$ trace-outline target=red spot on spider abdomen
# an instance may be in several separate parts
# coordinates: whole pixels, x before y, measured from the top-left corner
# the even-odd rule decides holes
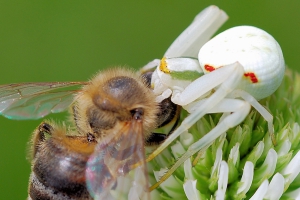
[[[215,67],[208,65],[206,65],[204,66],[205,70],[210,72],[215,70]]]
[[[249,73],[245,73],[244,75],[247,79],[248,77],[252,83],[257,83],[258,81],[257,77],[256,77],[255,73],[251,72],[247,72]]]

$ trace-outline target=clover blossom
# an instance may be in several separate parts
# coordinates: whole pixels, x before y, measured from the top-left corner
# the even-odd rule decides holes
[[[262,116],[253,109],[244,121],[240,125],[229,130],[220,137],[201,155],[196,154],[175,171],[171,177],[160,185],[155,191],[156,195],[156,199],[187,199],[191,200],[212,199],[249,199],[253,200],[260,199],[300,199],[300,151],[300,127],[298,123],[300,119],[300,75],[288,69],[283,82],[275,93],[269,97],[261,101],[274,116],[274,129],[277,145],[273,145],[268,132],[267,123]],[[158,181],[161,176],[166,172],[166,166],[170,167],[187,149],[189,145],[198,140],[210,130],[215,127],[221,116],[220,114],[209,114],[202,118],[167,149],[153,161],[149,163],[150,169],[150,176],[156,178],[152,182]],[[181,120],[188,114],[183,110]],[[151,173],[152,169],[155,173]]]

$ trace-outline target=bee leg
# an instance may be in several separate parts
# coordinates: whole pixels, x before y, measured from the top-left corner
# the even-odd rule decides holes
[[[39,125],[39,126],[38,128],[40,137],[43,138],[40,140],[45,140],[45,133],[51,135],[52,135],[53,129],[53,128],[50,124],[43,122]]]
[[[33,146],[32,153],[33,158],[35,158],[36,154],[39,150],[40,146],[41,143],[46,140],[46,134],[48,135],[52,135],[53,130],[54,130],[52,126],[49,124],[45,122],[42,122],[34,132],[34,134],[32,138],[32,142]]]
[[[158,133],[151,133],[150,137],[147,138],[146,143],[147,146],[156,145],[158,145],[162,143],[167,137],[167,135],[166,134]]]
[[[171,105],[163,106],[162,107],[162,102],[161,105],[161,110],[160,108],[161,113],[158,114],[158,117],[159,121],[162,117],[162,116],[166,117],[166,119],[162,119],[163,123],[158,126],[161,127],[168,125],[166,124],[170,124],[171,126],[171,128],[167,134],[153,132],[146,140],[146,145],[148,146],[155,145],[159,145],[165,141],[169,135],[173,134],[172,133],[176,128],[180,120],[180,115],[181,107],[175,104],[171,103]],[[167,101],[171,102],[170,99],[170,98],[163,100],[164,104]]]

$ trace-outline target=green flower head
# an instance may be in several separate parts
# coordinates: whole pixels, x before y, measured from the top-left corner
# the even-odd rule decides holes
[[[300,147],[300,127],[298,123],[300,118],[300,75],[288,69],[283,81],[279,89],[274,94],[259,102],[263,105],[271,112],[274,117],[274,129],[277,145],[273,145],[269,135],[267,123],[262,116],[253,109],[244,121],[240,125],[229,130],[215,141],[203,154],[195,155],[188,160],[174,172],[172,176],[160,185],[154,192],[156,195],[156,199],[187,199],[191,200],[218,199],[293,199],[300,198],[300,155],[299,151]],[[166,166],[170,166],[186,151],[189,146],[215,127],[221,116],[220,114],[209,114],[202,118],[160,155],[153,161],[149,164],[154,173],[150,173],[153,178],[154,176],[156,181],[167,171]],[[187,113],[183,111],[181,119],[187,116]]]

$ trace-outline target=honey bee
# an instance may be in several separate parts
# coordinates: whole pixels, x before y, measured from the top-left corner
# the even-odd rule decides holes
[[[143,184],[139,192],[141,200],[150,198],[144,146],[157,145],[163,142],[169,135],[152,132],[156,128],[172,123],[171,133],[178,121],[180,108],[167,99],[158,104],[155,100],[155,96],[150,88],[152,72],[145,73],[141,76],[131,70],[119,68],[115,68],[99,73],[90,82],[60,82],[12,84],[0,86],[0,113],[7,118],[16,119],[34,119],[41,118],[50,113],[62,112],[70,107],[74,128],[46,121],[41,123],[33,133],[31,150],[32,158],[32,170],[29,182],[28,199],[113,199],[112,191],[121,186],[118,179],[129,173],[137,164],[140,171],[139,177],[135,176],[133,180]],[[73,86],[83,86],[82,89],[74,89]]]

